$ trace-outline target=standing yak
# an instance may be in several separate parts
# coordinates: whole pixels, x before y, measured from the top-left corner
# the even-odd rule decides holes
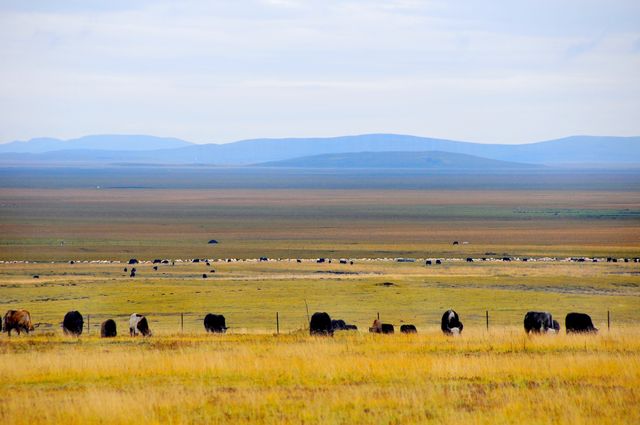
[[[310,335],[333,335],[333,331],[332,322],[330,317],[328,313],[324,312],[315,312],[312,316],[310,322]]]
[[[225,333],[228,328],[226,326],[226,321],[224,315],[219,315],[210,313],[205,316],[204,321],[204,326],[207,332],[218,333]]]
[[[149,328],[147,320],[145,316],[135,313],[130,316],[129,327],[131,336],[136,336],[141,334],[143,336],[151,336],[152,334]]]
[[[27,334],[35,328],[32,323],[30,313],[26,310],[8,310],[4,316],[2,323],[0,324],[0,328],[3,332],[7,332],[9,337],[11,335],[11,331],[15,329],[19,336],[22,330]]]
[[[101,337],[104,338],[116,337],[117,335],[117,330],[116,323],[113,319],[109,319],[101,323]]]
[[[597,333],[598,329],[594,326],[591,318],[588,314],[572,312],[572,313],[567,314],[565,321],[566,334],[573,333]]]
[[[462,321],[460,322],[458,314],[454,310],[450,309],[445,311],[442,317],[441,322],[441,329],[444,334],[449,335],[457,335],[462,333],[463,327]]]
[[[556,331],[556,327],[553,319],[551,314],[547,312],[542,312],[530,311],[525,314],[524,320],[524,326],[526,333],[546,333],[550,331]],[[557,324],[557,331],[559,331],[559,324]]]
[[[83,317],[80,312],[76,311],[70,311],[65,314],[63,321],[63,330],[65,335],[78,336],[82,335],[84,322]]]

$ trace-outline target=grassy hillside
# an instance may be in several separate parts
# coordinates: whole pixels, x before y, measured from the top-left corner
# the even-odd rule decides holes
[[[539,166],[528,164],[493,160],[476,156],[434,151],[428,152],[366,152],[318,155],[279,161],[262,163],[256,165],[266,167],[329,168],[337,169],[348,168],[408,168],[446,170],[485,170],[508,169],[512,170],[538,168]]]

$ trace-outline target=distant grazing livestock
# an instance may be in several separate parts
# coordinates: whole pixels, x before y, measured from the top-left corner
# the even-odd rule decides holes
[[[208,260],[206,263],[206,266],[210,266],[210,262]]]
[[[451,309],[444,312],[441,321],[441,328],[442,332],[448,335],[457,335],[461,333],[463,329],[463,324],[460,322],[458,314],[453,310]]]
[[[199,263],[200,261],[200,259],[196,258],[197,259],[193,259],[192,262],[195,263]]]
[[[330,317],[328,313],[324,312],[315,312],[312,316],[310,322],[310,335],[333,335],[333,331],[332,322]]]
[[[323,263],[325,262],[325,258],[318,258],[316,262],[319,263]]]
[[[551,314],[547,312],[539,312],[531,311],[525,314],[524,321],[524,328],[527,333],[545,333],[550,330],[555,330],[554,325],[554,321]]]
[[[207,278],[207,274],[202,274],[202,278],[205,279]]]
[[[503,257],[502,260],[506,262],[512,261],[511,260],[511,258],[509,257]]]
[[[357,330],[357,326],[348,324],[343,320],[339,319],[337,320],[332,320],[331,322],[333,331],[353,330]]]
[[[369,332],[374,333],[393,334],[394,332],[394,326],[391,324],[385,324],[376,319],[373,323],[371,327],[369,328]]]
[[[409,324],[403,324],[405,325],[401,325],[400,330],[401,333],[409,334],[412,333],[417,333],[417,329],[416,329],[415,325]]]
[[[4,316],[1,328],[3,332],[7,332],[9,337],[11,335],[11,331],[15,329],[19,336],[19,334],[23,331],[27,334],[35,328],[32,323],[30,313],[26,310],[8,310]]]
[[[108,319],[101,323],[101,337],[103,338],[107,338],[116,337],[117,335],[117,329],[116,322],[112,319]]]
[[[130,335],[133,336],[141,335],[146,337],[147,336],[151,336],[152,334],[149,328],[147,320],[145,316],[135,313],[133,313],[130,317],[129,325]]]
[[[122,270],[125,272],[129,271],[128,270],[128,268],[126,267]]]
[[[443,262],[439,259],[437,259],[435,263],[437,265],[443,264],[441,263]]]
[[[138,260],[134,258],[133,258],[129,260],[128,263],[129,264],[137,264],[138,262]]]
[[[266,257],[261,257],[260,256],[259,261],[263,262],[267,262],[268,260],[268,258]]]
[[[74,336],[78,336],[82,334],[84,322],[83,317],[80,312],[76,311],[70,311],[65,314],[63,321],[63,328],[64,334]]]
[[[218,241],[214,239],[212,239],[208,241],[208,244],[218,244]]]
[[[339,263],[342,264],[347,264],[348,262],[346,261],[348,260],[343,259],[339,260]]]
[[[558,321],[554,319],[553,321],[552,319],[553,328],[553,332],[557,334],[560,332],[560,325]],[[548,330],[551,331],[551,330],[552,329]]]
[[[161,263],[161,259],[154,259],[153,262],[153,264],[159,264]]]
[[[459,242],[457,241],[453,241],[453,245],[459,245]]]
[[[425,265],[432,265],[432,261],[430,260],[426,260],[425,263]]]
[[[153,266],[153,270],[156,271],[158,270],[158,266]]]
[[[350,261],[349,264],[352,265],[355,263],[352,261]]]
[[[164,261],[163,259],[161,263],[164,264],[169,264],[169,261],[165,259]]]
[[[301,263],[302,262],[301,259],[297,259],[296,261],[297,263]]]
[[[572,312],[568,314],[565,319],[565,326],[567,334],[572,333],[597,333],[598,329],[594,326],[591,318],[588,314]]]
[[[136,275],[136,269],[134,268],[132,268],[130,273],[130,277],[135,277]]]
[[[466,260],[466,262],[473,262],[473,258],[469,257],[467,257]]]
[[[34,280],[35,279],[39,279],[39,275],[33,275]]]
[[[219,315],[210,313],[205,316],[204,321],[204,326],[207,332],[216,333],[225,333],[228,328],[226,326],[226,321],[224,315]]]

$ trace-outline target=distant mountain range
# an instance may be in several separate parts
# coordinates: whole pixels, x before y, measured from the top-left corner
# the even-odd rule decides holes
[[[254,165],[274,167],[366,168],[457,167],[497,168],[524,167],[528,164],[585,166],[598,164],[611,165],[640,164],[640,137],[574,136],[561,139],[519,145],[485,144],[393,134],[369,134],[365,135],[322,138],[254,139],[225,144],[195,144],[179,139],[137,135],[108,135],[88,136],[71,140],[41,138],[28,141],[0,144],[0,164],[124,164],[249,166]],[[373,155],[382,152],[386,155]]]

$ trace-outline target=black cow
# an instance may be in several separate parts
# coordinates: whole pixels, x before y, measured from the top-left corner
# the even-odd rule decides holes
[[[324,312],[315,312],[312,316],[310,322],[310,335],[333,335],[332,321],[328,313]]]
[[[466,260],[466,262],[473,262],[473,258],[469,257],[467,257]]]
[[[558,334],[560,331],[560,325],[558,321],[554,319],[552,322],[553,326],[553,329],[556,334]]]
[[[158,266],[153,266],[153,270],[156,271],[158,270]]]
[[[343,320],[339,319],[337,320],[333,320],[331,321],[332,325],[332,329],[335,331],[350,330],[357,330],[357,326],[348,324]]]
[[[507,262],[511,261],[511,258],[509,257],[503,257],[502,260]]]
[[[453,245],[457,245],[460,243],[457,241],[453,241]]]
[[[463,324],[460,322],[458,314],[453,310],[451,309],[444,312],[441,321],[441,329],[444,334],[449,335],[457,335],[461,333],[463,329]]]
[[[261,257],[260,256],[259,261],[264,262],[268,261],[268,258],[266,257]]]
[[[226,326],[226,321],[224,315],[219,315],[210,313],[205,316],[204,321],[204,326],[207,332],[216,333],[225,333],[228,328]]]
[[[588,314],[572,312],[568,314],[565,319],[565,326],[567,334],[572,333],[597,333],[598,329],[594,326],[591,318]]]
[[[83,323],[84,325],[83,316],[77,311],[71,311],[66,313],[63,320],[63,330],[66,335],[78,336],[82,334],[83,330]]]
[[[135,277],[136,275],[136,268],[132,268],[130,272],[130,277]]]
[[[320,258],[315,262],[319,263],[323,263],[325,262],[325,258]]]
[[[437,259],[435,264],[438,265],[442,264],[442,261],[438,259]]]
[[[134,258],[133,258],[129,260],[128,263],[129,264],[137,264],[138,262],[138,260]]]
[[[554,321],[551,314],[547,312],[539,312],[531,311],[525,314],[524,321],[524,328],[527,333],[547,333],[550,329],[555,330]]]
[[[202,278],[205,279],[207,278],[207,274],[202,274]]]
[[[153,264],[159,264],[161,263],[161,259],[154,259],[153,262]]]
[[[109,319],[101,323],[101,337],[104,338],[116,337],[117,335],[117,330],[116,323],[113,319]]]
[[[347,260],[342,259],[338,261],[340,262],[338,263],[342,264],[346,264],[348,263]]]
[[[425,263],[425,265],[432,265],[432,261],[430,260],[426,260]]]
[[[335,331],[336,330],[342,330],[345,328],[346,324],[347,323],[343,320],[340,319],[336,320],[331,320],[332,329]]]
[[[409,324],[403,324],[405,325],[401,325],[400,330],[401,333],[409,334],[413,333],[417,333],[417,329],[416,329],[415,325]]]

